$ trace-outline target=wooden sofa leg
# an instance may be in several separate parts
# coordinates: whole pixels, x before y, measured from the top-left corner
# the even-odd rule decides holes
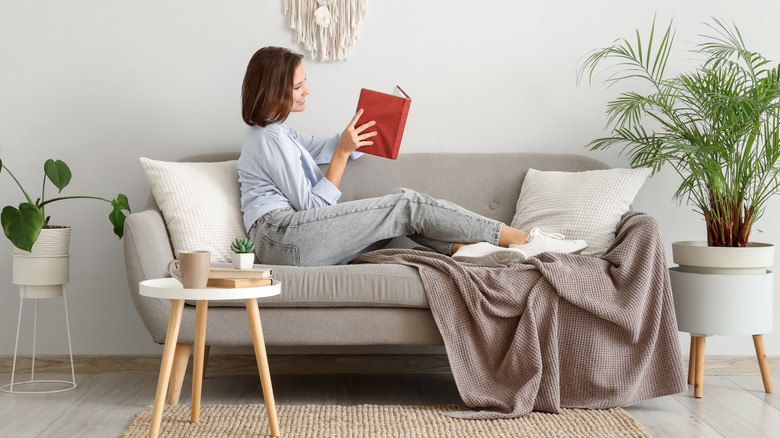
[[[696,366],[695,368],[696,360],[696,350],[697,344],[696,337],[692,336],[691,335],[689,362],[688,384],[692,385],[695,384],[695,376]]]
[[[177,405],[180,395],[189,360],[190,353],[192,348],[192,344],[177,344],[175,349],[173,365],[171,375],[168,392],[168,405]]]

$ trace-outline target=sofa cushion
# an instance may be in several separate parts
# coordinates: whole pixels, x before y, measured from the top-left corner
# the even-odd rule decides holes
[[[583,239],[589,244],[583,255],[602,256],[614,240],[617,226],[623,214],[627,212],[637,193],[651,172],[647,167],[636,169],[613,169],[576,172],[544,171],[529,169],[524,180],[518,200],[514,217],[511,223],[513,227],[528,230],[536,226],[546,231],[561,233],[569,239]]]
[[[429,308],[425,290],[417,269],[409,266],[390,264],[356,264],[348,265],[313,267],[300,267],[269,265],[257,265],[271,268],[273,277],[282,283],[282,294],[257,300],[261,307],[392,307]],[[238,300],[212,301],[208,307],[243,307],[245,302]]]
[[[232,261],[232,252],[229,246],[234,239],[247,237],[243,224],[240,208],[240,192],[237,174],[237,161],[211,162],[170,162],[158,161],[141,157],[140,163],[150,185],[152,193],[163,216],[171,239],[174,255],[178,255],[180,251],[199,250],[211,251],[212,263],[226,263]]]

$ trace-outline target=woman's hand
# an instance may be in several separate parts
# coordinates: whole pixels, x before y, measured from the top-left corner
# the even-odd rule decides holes
[[[375,125],[375,121],[368,122],[356,128],[355,125],[363,113],[363,109],[359,109],[347,127],[342,134],[336,150],[331,160],[328,168],[324,176],[329,180],[338,188],[350,154],[359,147],[374,144],[368,139],[378,134],[375,131],[364,133],[365,130]]]
[[[363,113],[363,109],[359,109],[342,134],[336,151],[348,155],[355,151],[357,148],[373,144],[373,142],[368,139],[377,135],[377,131],[365,132],[365,130],[375,125],[376,121],[370,121],[357,127],[355,125]]]

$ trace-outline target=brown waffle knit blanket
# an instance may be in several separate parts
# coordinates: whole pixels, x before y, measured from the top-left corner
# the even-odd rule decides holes
[[[426,251],[387,249],[364,254],[356,259],[356,263],[395,263],[418,267],[422,278],[433,315],[442,335],[455,380],[464,402],[476,410],[457,414],[465,418],[490,419],[521,416],[533,410],[560,413],[562,408],[606,408],[628,406],[650,398],[681,392],[687,389],[663,244],[657,220],[648,215],[631,211],[622,217],[614,243],[603,257],[545,253],[519,264],[503,267],[490,267],[456,262],[449,257]]]

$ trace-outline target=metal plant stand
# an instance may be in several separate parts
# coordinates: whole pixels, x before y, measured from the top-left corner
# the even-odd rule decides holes
[[[18,284],[20,288],[20,303],[13,363],[10,383],[0,387],[1,391],[8,393],[29,394],[39,394],[65,392],[77,388],[76,384],[66,296],[64,284],[68,282],[69,256],[49,256],[43,257],[14,255],[14,270],[13,283]],[[43,299],[56,298],[62,296],[64,304],[67,339],[71,370],[71,380],[36,379],[35,372],[35,363],[37,336],[38,300]],[[19,339],[21,330],[22,312],[25,299],[35,299],[31,372],[30,380],[15,382]],[[37,384],[55,384],[59,386],[66,386],[51,390],[26,389],[30,386]]]

